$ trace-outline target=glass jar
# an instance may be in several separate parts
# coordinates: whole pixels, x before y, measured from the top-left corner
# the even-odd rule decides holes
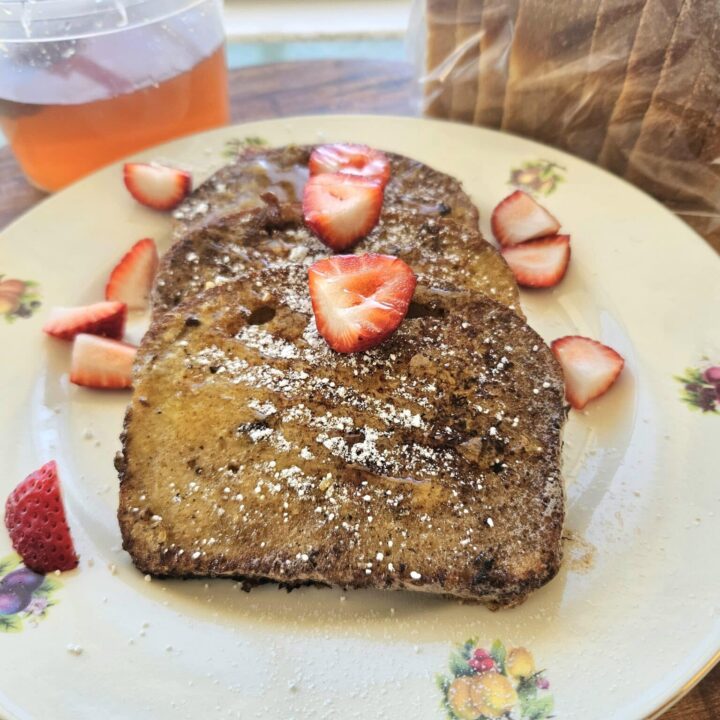
[[[97,168],[138,150],[175,137],[227,123],[229,114],[221,0],[44,0],[37,2],[0,0],[0,126],[27,178],[38,187],[52,192]]]

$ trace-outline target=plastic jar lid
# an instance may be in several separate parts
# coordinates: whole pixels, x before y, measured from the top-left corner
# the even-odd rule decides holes
[[[0,42],[6,43],[21,42],[39,42],[85,38],[121,31],[160,21],[182,13],[193,7],[205,4],[214,5],[217,0],[0,0]]]

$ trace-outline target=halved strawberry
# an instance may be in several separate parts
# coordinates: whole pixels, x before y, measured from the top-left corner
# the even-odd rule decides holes
[[[70,381],[77,385],[95,388],[119,389],[131,387],[131,371],[137,348],[126,343],[87,334],[78,334],[75,339],[72,352]]]
[[[567,399],[574,408],[581,409],[590,401],[604,394],[616,380],[624,367],[624,358],[613,349],[589,338],[578,336],[566,336],[552,342],[551,349],[561,366],[564,374]]]
[[[345,353],[356,352],[369,349],[381,343],[395,331],[405,317],[416,286],[416,277],[408,265],[397,257],[375,254],[359,255],[339,255],[315,262],[308,270],[310,295],[318,331],[334,351]]]
[[[502,248],[501,253],[512,271],[519,285],[534,288],[544,288],[556,285],[565,275],[570,259],[570,237],[566,235],[556,235],[523,243],[519,245]]]
[[[137,201],[146,206],[159,210],[170,210],[177,206],[187,195],[191,191],[192,179],[190,173],[182,170],[154,163],[134,163],[125,163],[123,170],[124,182],[128,190]]]
[[[504,246],[515,245],[533,239],[555,234],[560,228],[560,224],[557,219],[525,192],[517,190],[500,202],[493,211],[491,219],[492,232],[500,244]]]
[[[384,188],[390,177],[390,164],[386,155],[380,151],[361,144],[339,143],[319,146],[314,149],[309,160],[309,169],[311,175],[327,173],[346,173],[380,179]]]
[[[148,237],[137,242],[122,258],[112,271],[105,289],[105,299],[124,302],[130,310],[141,310],[147,307],[149,294],[159,261],[157,249],[153,240]]]
[[[48,335],[67,340],[72,340],[78,333],[84,333],[102,336],[115,339],[121,339],[124,332],[127,313],[127,307],[125,303],[114,301],[107,301],[79,307],[56,307],[52,309],[43,329]]]
[[[383,200],[383,187],[378,179],[339,173],[329,173],[312,176],[305,185],[303,199],[303,210],[305,222],[319,237],[322,241],[334,250],[339,251],[348,249],[358,240],[369,233],[378,222]]]
[[[71,570],[78,566],[78,559],[72,540],[64,511],[55,461],[50,461],[27,477],[15,488],[7,499],[5,507],[5,522],[13,547],[21,557],[26,566],[37,573]]]

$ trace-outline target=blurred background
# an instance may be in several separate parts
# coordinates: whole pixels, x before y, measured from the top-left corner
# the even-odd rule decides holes
[[[224,21],[227,39],[226,49],[228,68],[233,69],[270,63],[320,59],[367,59],[401,61],[406,59],[405,38],[413,0],[224,0]],[[0,129],[0,147],[8,142]]]
[[[224,0],[224,14],[228,45],[228,63],[230,68],[274,62],[314,59],[372,59],[401,60],[405,58],[404,42],[412,0]]]

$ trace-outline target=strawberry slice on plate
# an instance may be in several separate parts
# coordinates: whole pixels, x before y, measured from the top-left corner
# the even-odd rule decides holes
[[[361,144],[340,143],[318,146],[312,152],[309,161],[309,169],[311,175],[327,173],[346,173],[379,179],[384,187],[390,179],[390,164],[386,155],[380,151]]]
[[[154,163],[145,163],[133,162],[124,164],[123,170],[124,182],[131,195],[140,203],[148,207],[159,210],[169,210],[175,208],[190,192],[192,185],[192,177],[188,172],[178,169]]]
[[[66,518],[60,490],[60,485],[55,461],[50,461],[31,474],[16,487],[7,499],[5,509],[5,522],[13,547],[21,557],[24,563],[30,570],[41,573],[70,570],[78,566],[78,558],[75,550]]]
[[[131,388],[131,376],[133,364],[137,350],[135,346],[122,342],[87,334],[78,334],[75,339],[72,352],[70,381],[74,384],[93,388],[114,389]]]
[[[358,352],[377,346],[396,331],[406,314],[416,286],[416,277],[408,265],[397,257],[375,254],[359,255],[339,255],[315,262],[308,270],[310,295],[318,331],[332,349],[342,353]]]
[[[624,358],[613,349],[595,340],[581,336],[566,336],[552,342],[551,349],[562,368],[565,380],[566,396],[573,408],[582,409],[592,400],[604,394],[618,378],[624,366]]]
[[[520,286],[534,288],[544,288],[551,287],[559,283],[566,273],[570,258],[570,237],[566,235],[556,235],[507,247],[501,250],[502,255],[508,264]]]
[[[525,192],[517,190],[500,202],[493,211],[491,219],[491,226],[493,234],[502,246],[509,246],[514,245],[537,238],[556,234],[560,228],[560,224],[557,219]]]
[[[121,339],[124,333],[127,311],[126,303],[115,301],[105,301],[86,306],[74,307],[56,307],[52,309],[43,328],[44,332],[59,339],[71,340],[80,333],[92,334],[114,339]]]
[[[380,181],[374,178],[338,173],[330,173],[312,176],[305,185],[303,197],[303,211],[305,222],[326,245],[337,251],[346,250],[372,230],[378,221],[382,207],[383,197],[383,187]]]
[[[153,240],[148,237],[137,242],[122,258],[112,271],[105,289],[105,298],[108,300],[124,302],[130,310],[141,310],[146,308],[153,280],[156,273],[159,261],[157,249]]]

